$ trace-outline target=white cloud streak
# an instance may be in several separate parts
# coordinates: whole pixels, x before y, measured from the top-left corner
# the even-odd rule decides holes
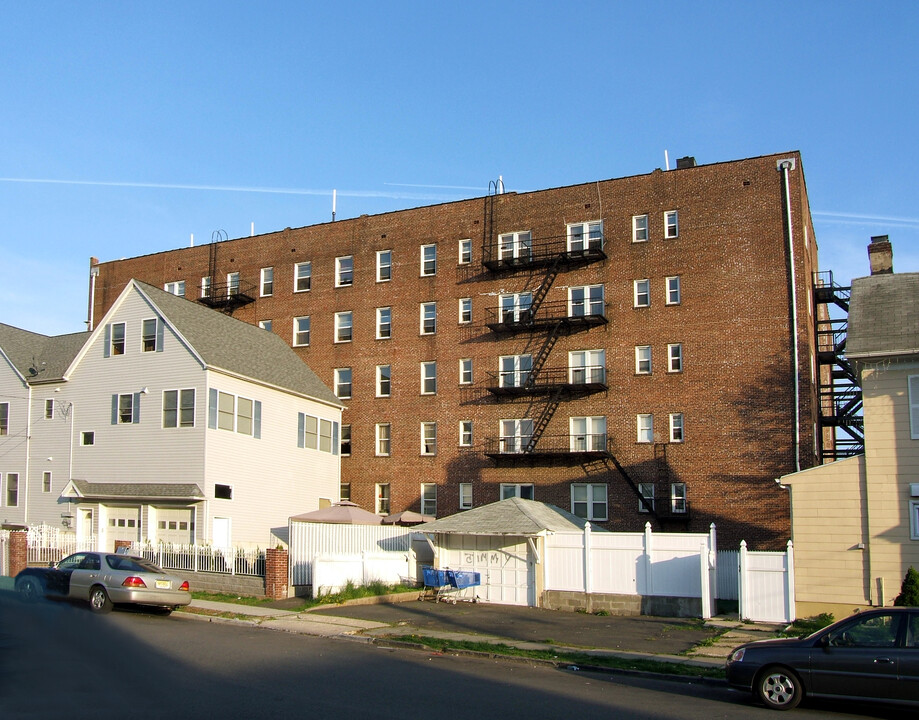
[[[839,224],[863,225],[868,224],[887,223],[899,226],[912,227],[919,228],[919,218],[889,217],[865,214],[813,211],[812,215],[821,221]]]

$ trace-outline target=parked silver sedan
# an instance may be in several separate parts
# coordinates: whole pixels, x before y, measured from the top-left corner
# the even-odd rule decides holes
[[[156,565],[142,558],[111,553],[89,552],[77,552],[46,568],[27,568],[16,575],[15,586],[23,600],[33,601],[43,597],[88,601],[92,611],[99,613],[109,612],[115,604],[137,604],[162,608],[167,612],[191,602],[188,582],[179,577],[166,573]]]

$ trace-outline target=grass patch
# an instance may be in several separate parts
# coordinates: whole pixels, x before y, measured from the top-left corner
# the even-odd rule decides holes
[[[264,606],[274,602],[269,598],[253,596],[242,596],[232,593],[192,592],[193,599],[217,602],[230,603],[251,606]]]
[[[700,667],[662,661],[591,655],[574,652],[556,652],[552,650],[540,650],[524,649],[504,644],[434,638],[416,635],[390,636],[389,639],[403,642],[419,644],[439,652],[463,651],[554,662],[563,665],[587,666],[614,669],[638,671],[696,677],[723,678],[725,673],[721,667]]]
[[[349,582],[340,592],[323,594],[316,598],[301,597],[293,599],[283,607],[294,612],[308,609],[322,605],[330,605],[339,604],[355,599],[406,592],[420,592],[417,586],[403,584],[395,585],[389,585],[379,582],[371,583],[365,586],[356,586]],[[271,607],[276,602],[270,598],[240,595],[229,593],[193,592],[191,596],[195,599],[260,607]]]
[[[835,622],[835,619],[832,613],[823,613],[807,618],[796,619],[782,635],[792,637],[805,636],[815,632]]]

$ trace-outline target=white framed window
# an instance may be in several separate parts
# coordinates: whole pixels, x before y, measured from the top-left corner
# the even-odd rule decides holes
[[[350,311],[336,312],[334,317],[335,335],[335,342],[340,343],[351,342],[353,338],[353,313]]]
[[[258,320],[258,327],[269,332],[273,331],[272,330],[272,322],[271,318],[266,320]]]
[[[94,431],[82,431],[80,438],[80,446],[90,446],[94,445]]]
[[[391,397],[391,365],[378,365],[376,368],[376,397]]]
[[[6,473],[6,507],[18,507],[19,491],[19,473]]]
[[[639,483],[638,486],[639,494],[646,502],[652,511],[654,509],[655,501],[654,483]],[[639,513],[648,513],[649,510],[645,503],[644,503],[639,500]]]
[[[10,416],[9,411],[10,405],[7,401],[0,403],[0,436],[9,436],[9,428]]]
[[[910,417],[910,435],[911,439],[919,439],[919,375],[910,375],[907,380],[908,384],[909,409]]]
[[[675,238],[679,236],[678,219],[678,211],[673,210],[664,212],[664,228],[665,230],[664,237],[668,239]]]
[[[637,414],[637,443],[649,443],[653,442],[653,414]]]
[[[593,350],[582,350],[569,352],[568,364],[569,372],[569,384],[606,384],[605,350],[601,349]]]
[[[151,318],[142,320],[141,347],[141,352],[155,352],[160,348],[158,344],[160,329],[160,325],[157,318]]]
[[[576,253],[583,252],[587,250],[601,250],[603,247],[603,224],[601,220],[570,224],[567,227],[567,248],[569,253]]]
[[[239,272],[227,273],[227,297],[232,297],[239,294],[240,290],[240,276]]]
[[[596,521],[603,522],[608,520],[608,490],[606,484],[590,484],[572,483],[571,488],[571,510],[572,514],[590,521]]]
[[[471,447],[473,443],[473,424],[471,420],[461,420],[459,423],[459,447]]]
[[[909,505],[910,511],[910,524],[911,532],[910,536],[911,540],[919,540],[919,500],[911,500]]]
[[[675,514],[685,514],[687,511],[686,484],[681,482],[671,483],[671,512]]]
[[[164,287],[165,291],[174,295],[181,297],[185,297],[185,280],[177,281],[165,283]]]
[[[632,243],[646,242],[649,236],[648,231],[648,214],[643,214],[641,215],[636,215],[632,217]]]
[[[471,358],[459,359],[459,385],[468,385],[473,383],[473,362]]]
[[[672,413],[669,415],[670,435],[670,441],[674,443],[680,443],[684,441],[684,417],[682,413]]]
[[[682,346],[679,342],[672,344],[668,344],[668,372],[675,373],[683,372],[683,361]]]
[[[670,276],[666,278],[666,305],[675,305],[680,304],[681,300],[680,276]]]
[[[635,346],[635,374],[651,374],[652,369],[651,356],[651,346]]]
[[[499,452],[504,453],[516,454],[525,452],[530,444],[533,432],[533,419],[523,418],[525,419],[503,419],[499,421],[500,434],[499,441]]]
[[[646,307],[650,306],[650,282],[648,279],[634,280],[634,307]]]
[[[523,387],[528,380],[532,369],[532,355],[528,354],[504,356],[499,358],[499,387]]]
[[[391,452],[391,423],[377,423],[375,427],[375,454],[378,456],[390,456]]]
[[[304,414],[300,414],[303,418],[303,447],[308,449],[319,450],[319,418],[314,416]]]
[[[388,515],[390,514],[390,485],[387,483],[383,483],[375,485],[375,494],[376,500],[375,505],[377,514]]]
[[[376,309],[376,339],[391,339],[391,307],[382,307]]]
[[[340,256],[335,259],[335,270],[336,274],[335,283],[335,287],[344,287],[353,285],[353,256]]]
[[[597,285],[568,287],[568,317],[594,316],[603,316],[605,308],[604,297],[604,285]]]
[[[340,483],[340,501],[351,501],[351,487],[350,483]]]
[[[46,399],[45,402],[44,415],[45,419],[53,419],[54,415],[54,399]]]
[[[377,282],[389,282],[392,278],[392,250],[384,250],[376,252],[376,278]]]
[[[434,361],[420,363],[421,381],[421,395],[427,395],[436,394],[437,390],[437,363]]]
[[[43,471],[42,476],[42,493],[50,493],[52,490],[52,471]]]
[[[311,261],[305,261],[294,264],[294,292],[297,293],[307,292],[311,290]]]
[[[139,393],[137,394],[116,394],[112,396],[112,424],[135,424],[139,422]]]
[[[534,491],[534,484],[524,484],[502,483],[500,486],[500,496],[501,500],[512,498],[518,498],[531,500],[535,500]]]
[[[437,451],[437,422],[421,422],[421,455],[436,455]]]
[[[429,244],[427,245],[422,245],[420,249],[420,276],[432,276],[436,274],[436,244]]]
[[[607,438],[606,416],[590,416],[588,417],[570,417],[569,422],[570,433],[569,438],[571,452],[579,452],[602,451],[606,450]]]
[[[436,516],[437,492],[437,486],[433,483],[421,483],[421,515]]]
[[[310,333],[311,323],[310,316],[303,316],[293,318],[293,324],[294,346],[308,346],[310,343]]]
[[[473,502],[472,483],[459,483],[459,509],[469,509],[473,507]]]
[[[167,390],[163,392],[163,428],[193,428],[195,424],[195,388],[178,390]]]
[[[206,298],[210,297],[211,293],[211,288],[212,282],[210,276],[206,276],[201,278],[200,289],[200,298]]]
[[[109,352],[110,356],[115,356],[124,355],[126,344],[126,324],[122,322],[120,323],[112,323],[110,326],[110,333]]]
[[[472,239],[461,239],[458,243],[458,264],[462,265],[471,263],[472,257]]]
[[[472,302],[471,298],[459,298],[458,319],[459,324],[467,324],[472,322]]]
[[[436,331],[436,320],[437,316],[436,307],[436,302],[420,303],[420,335],[434,334]]]
[[[324,419],[320,418],[319,425],[319,450],[323,452],[332,453],[338,450],[338,447],[332,447],[335,440],[336,430],[337,423]]]
[[[501,322],[507,324],[517,323],[525,320],[529,317],[529,313],[532,302],[532,295],[529,291],[522,293],[518,293],[502,295],[499,298],[499,303],[501,314]]]
[[[352,368],[337,368],[334,372],[334,387],[335,395],[341,399],[350,399],[352,396]]]
[[[261,402],[211,388],[209,392],[208,411],[208,428],[224,430],[250,436],[257,439],[261,437]]]
[[[260,275],[260,296],[265,297],[273,295],[273,285],[274,267],[267,267],[265,268],[261,268]]]
[[[340,451],[340,456],[350,456],[352,448],[352,429],[350,424],[341,424]]]
[[[532,254],[532,236],[530,231],[520,231],[518,232],[507,233],[499,235],[499,260],[505,260],[516,259],[527,260],[531,258]]]

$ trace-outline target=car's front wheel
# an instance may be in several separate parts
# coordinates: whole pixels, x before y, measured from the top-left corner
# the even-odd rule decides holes
[[[797,675],[791,671],[778,666],[772,666],[764,669],[758,676],[755,686],[755,695],[769,708],[779,710],[788,710],[797,706],[803,698],[803,688]]]
[[[89,599],[90,609],[96,613],[106,613],[112,610],[113,605],[104,587],[100,585],[95,585],[90,589]]]
[[[26,602],[35,602],[43,597],[44,593],[41,584],[37,579],[27,577],[19,580],[15,586],[22,600]]]

